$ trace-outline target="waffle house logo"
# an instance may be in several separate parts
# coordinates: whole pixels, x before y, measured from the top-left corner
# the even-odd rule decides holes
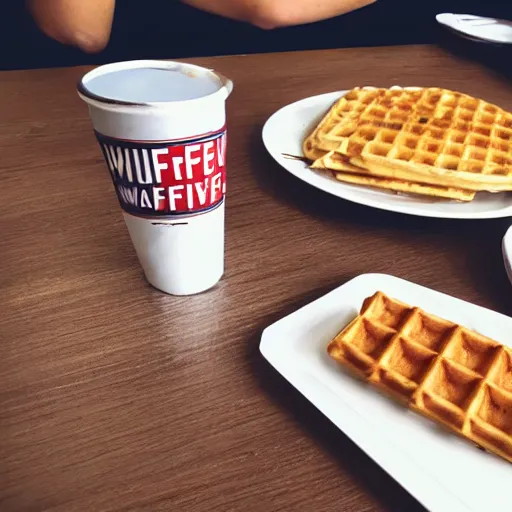
[[[225,164],[227,137],[226,131],[222,131],[198,139],[178,142],[150,143],[123,141],[96,134],[112,177],[121,207],[128,213],[144,216],[160,216],[202,212],[212,209],[223,201],[226,188],[226,175]]]

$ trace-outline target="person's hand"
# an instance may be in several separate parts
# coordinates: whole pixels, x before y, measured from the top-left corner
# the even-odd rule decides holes
[[[76,46],[86,52],[93,53],[101,51],[108,43],[110,36],[115,5],[115,0],[26,0],[27,7],[39,28],[50,37],[64,44]]]

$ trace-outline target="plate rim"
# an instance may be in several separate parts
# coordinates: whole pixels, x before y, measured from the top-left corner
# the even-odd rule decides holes
[[[508,279],[512,284],[512,226],[509,226],[502,240],[502,252],[503,260]]]
[[[265,121],[261,134],[262,140],[266,150],[275,162],[286,171],[310,186],[344,200],[367,207],[412,216],[443,219],[474,220],[492,219],[512,217],[512,198],[509,205],[502,208],[481,212],[468,212],[462,213],[433,211],[421,204],[411,206],[377,200],[370,197],[363,199],[354,196],[346,184],[329,180],[329,186],[319,182],[315,182],[313,171],[309,169],[304,169],[309,175],[290,168],[281,160],[285,159],[273,150],[268,134],[273,124],[285,112],[296,108],[301,104],[314,103],[323,99],[327,102],[330,96],[333,102],[342,95],[347,93],[350,89],[346,89],[309,96],[287,104],[274,111]],[[318,111],[318,117],[327,112],[328,106],[325,111]],[[356,187],[361,190],[365,188],[351,183],[351,187]],[[389,194],[390,199],[394,196]]]
[[[435,17],[438,24],[458,35],[459,37],[478,43],[490,44],[500,46],[505,45],[512,44],[512,41],[500,39],[489,37],[484,37],[476,36],[458,28],[448,22],[445,18],[448,16],[461,16],[466,15],[461,13],[452,13],[445,12],[441,13],[437,13]],[[486,16],[480,16],[480,18],[491,19],[500,22],[505,20],[500,19]]]

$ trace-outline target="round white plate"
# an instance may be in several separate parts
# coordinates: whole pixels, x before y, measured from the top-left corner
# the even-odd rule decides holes
[[[263,129],[263,142],[270,155],[286,170],[303,181],[319,189],[341,198],[370,207],[413,215],[442,218],[477,219],[496,218],[512,216],[512,193],[478,193],[475,199],[468,203],[460,203],[391,193],[356,185],[342,183],[323,173],[310,169],[305,162],[287,157],[286,155],[303,156],[302,143],[305,137],[310,133],[336,100],[348,91],[339,91],[304,99],[286,106],[274,113],[267,121]]]
[[[510,281],[512,282],[512,226],[507,231],[503,239],[502,244],[503,257],[506,270],[508,276]]]
[[[512,23],[509,21],[470,15],[447,13],[441,13],[435,16],[438,23],[454,31],[463,37],[479,42],[487,42],[499,44],[508,44],[512,43]]]

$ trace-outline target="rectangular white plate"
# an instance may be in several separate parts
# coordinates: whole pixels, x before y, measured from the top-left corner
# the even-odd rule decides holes
[[[354,279],[272,325],[263,332],[260,348],[262,354],[285,378],[339,428],[430,511],[454,512],[488,512],[512,510],[509,487],[512,483],[512,465],[437,427],[434,423],[396,405],[393,401],[345,373],[326,353],[327,343],[358,313],[364,299],[379,290],[390,296],[467,327],[509,346],[512,340],[512,318],[391,276],[378,274],[365,274]]]

